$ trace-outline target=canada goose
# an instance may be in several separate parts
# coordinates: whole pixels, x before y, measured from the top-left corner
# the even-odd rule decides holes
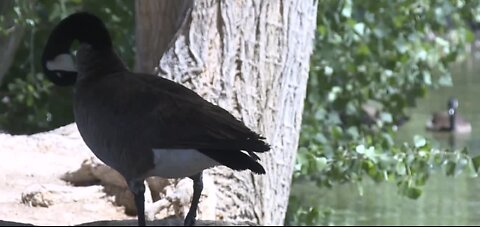
[[[447,104],[448,110],[445,112],[438,112],[433,114],[431,119],[427,122],[426,126],[427,130],[434,131],[443,131],[459,133],[470,133],[472,129],[471,124],[462,118],[457,112],[458,105],[458,100],[455,98],[450,98]]]
[[[74,102],[74,115],[80,134],[87,145],[99,159],[119,172],[125,179],[134,196],[138,214],[138,225],[145,225],[144,206],[144,178],[151,176],[170,178],[190,177],[193,181],[194,192],[190,209],[184,221],[184,225],[193,225],[202,188],[202,170],[219,165],[224,165],[234,170],[249,170],[258,174],[265,174],[263,166],[258,162],[259,158],[254,152],[269,152],[270,147],[261,136],[248,128],[227,111],[216,105],[209,103],[193,91],[177,83],[157,76],[130,72],[114,51],[109,33],[101,20],[90,13],[81,12],[70,15],[59,23],[53,30],[46,44],[41,60],[44,72],[48,79],[58,86],[75,85]],[[80,41],[75,64],[69,50],[74,39]]]

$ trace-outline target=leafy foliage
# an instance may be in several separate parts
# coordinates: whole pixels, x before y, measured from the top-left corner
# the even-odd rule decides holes
[[[64,88],[53,86],[44,77],[40,65],[40,59],[44,46],[52,28],[63,18],[74,12],[84,10],[92,12],[104,19],[108,18],[107,25],[115,43],[119,43],[116,49],[129,66],[133,66],[134,58],[134,31],[134,1],[109,0],[105,1],[86,0],[64,1],[28,1],[16,0],[15,6],[7,16],[15,18],[16,23],[26,28],[26,32],[23,38],[22,43],[17,51],[14,61],[5,79],[0,86],[0,129],[15,134],[32,133],[51,129],[73,122],[72,104],[72,87]],[[0,27],[0,31],[6,31],[9,29]]]
[[[435,149],[423,138],[417,136],[411,144],[395,144],[394,139],[397,126],[407,119],[405,108],[415,105],[415,100],[424,96],[428,89],[453,84],[447,66],[463,56],[466,43],[473,42],[474,34],[467,28],[468,23],[474,24],[479,6],[477,1],[435,1],[413,0],[392,1],[386,0],[358,1],[344,0],[319,1],[317,19],[317,33],[314,53],[311,60],[311,68],[296,167],[294,175],[294,183],[313,182],[319,187],[332,187],[337,183],[358,182],[368,176],[376,182],[392,181],[397,183],[399,194],[415,199],[421,196],[423,186],[433,171],[442,170],[446,174],[452,176],[466,170],[474,177],[478,173],[478,158],[471,158],[466,151],[452,151]],[[286,224],[322,224],[321,219],[326,217],[323,207],[304,207],[299,199],[292,195]]]

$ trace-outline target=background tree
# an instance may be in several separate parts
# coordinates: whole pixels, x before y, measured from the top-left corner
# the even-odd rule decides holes
[[[13,61],[13,57],[19,45],[25,30],[23,26],[13,19],[15,11],[11,9],[13,9],[15,4],[14,0],[0,1],[0,15],[5,15],[2,17],[0,17],[0,27],[3,29],[0,29],[1,34],[0,35],[0,49],[3,50],[0,55],[0,61],[2,64],[0,67],[0,84]]]
[[[39,61],[41,53],[52,27],[57,24],[60,20],[73,12],[80,10],[87,10],[106,19],[107,26],[112,30],[112,37],[118,45],[116,49],[130,67],[134,62],[134,37],[132,33],[134,25],[134,2],[114,0],[103,2],[91,0],[61,1],[37,1],[7,0],[0,3],[5,14],[0,15],[0,42],[6,38],[15,41],[18,46],[14,52],[6,50],[2,54],[4,60],[0,68],[0,72],[8,68],[8,70],[4,75],[0,74],[0,130],[13,134],[30,134],[56,128],[73,122],[72,103],[72,88],[66,88],[54,86],[44,78]],[[15,33],[24,29],[23,36]],[[6,63],[12,61],[11,67]],[[2,42],[0,45],[8,45]]]

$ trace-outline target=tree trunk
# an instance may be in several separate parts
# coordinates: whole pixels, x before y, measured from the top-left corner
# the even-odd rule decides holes
[[[0,24],[0,30],[4,29],[6,33],[4,34],[0,34],[0,71],[0,85],[12,63],[14,59],[15,53],[25,31],[25,28],[13,20],[13,9],[15,4],[15,0],[4,0],[0,2],[0,15],[6,15],[5,19]]]
[[[312,52],[315,27],[317,0],[283,0],[279,1],[259,0],[229,1],[210,0],[184,1],[164,1],[144,0],[136,2],[137,69],[146,72],[155,70],[158,75],[174,80],[194,90],[206,99],[228,110],[248,126],[266,137],[272,147],[272,151],[260,156],[267,171],[267,175],[255,175],[247,171],[236,172],[224,167],[218,167],[206,172],[214,180],[214,200],[215,218],[219,220],[250,221],[266,225],[283,225],[289,197],[291,180],[299,135],[309,67],[309,59]]]
[[[136,11],[135,15],[136,19],[136,45],[138,47],[136,54],[135,70],[138,72],[151,73],[158,65],[161,54],[158,54],[164,52],[173,36],[179,28],[187,10],[192,7],[193,2],[190,0],[164,1],[152,0],[143,0],[141,1],[136,1]]]

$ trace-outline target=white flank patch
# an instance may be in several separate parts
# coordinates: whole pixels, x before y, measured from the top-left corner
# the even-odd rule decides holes
[[[48,70],[53,71],[60,70],[64,71],[77,72],[77,69],[72,57],[70,54],[61,54],[57,56],[52,60],[47,62],[46,66]]]
[[[193,149],[153,149],[154,156],[154,160],[155,168],[148,173],[152,176],[157,176],[165,178],[176,178],[193,176],[203,170],[214,166],[219,164],[219,163],[198,151]]]

